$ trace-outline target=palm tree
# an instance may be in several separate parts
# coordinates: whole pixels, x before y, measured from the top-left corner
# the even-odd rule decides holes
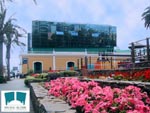
[[[3,67],[2,69],[3,65],[3,49],[4,35],[8,32],[9,28],[9,24],[12,20],[10,17],[7,21],[5,20],[6,16],[6,9],[4,9],[1,5],[0,19],[0,76],[3,76]]]
[[[7,30],[7,26],[8,24],[6,23],[10,23],[8,22],[12,20],[10,18],[7,22],[6,20],[6,12],[5,5],[5,1],[9,1],[12,2],[12,0],[0,0],[0,76],[3,76],[3,45],[4,35]]]
[[[145,22],[145,26],[147,29],[150,28],[150,6],[146,8],[144,13],[142,14],[142,18]]]
[[[3,42],[4,34],[7,28],[7,27],[5,23],[6,13],[6,9],[3,8],[3,5],[4,4],[0,3],[0,76],[4,75],[3,74],[3,67],[2,69],[3,65]]]
[[[14,44],[18,46],[25,46],[25,44],[19,41],[19,37],[24,37],[24,36],[21,32],[21,31],[25,33],[27,32],[24,30],[24,29],[17,25],[12,24],[12,21],[9,21],[8,26],[8,28],[6,34],[4,38],[4,43],[6,46],[6,61],[7,69],[8,81],[10,78],[10,56],[11,46]]]
[[[0,76],[3,76],[3,43],[4,35],[7,30],[7,24],[5,24],[5,22],[6,20],[5,21],[6,17],[6,13],[5,2],[7,1],[12,2],[15,0],[0,0]],[[6,22],[6,23],[10,23],[8,22],[12,20],[10,19]],[[36,0],[33,0],[35,4],[36,4]]]

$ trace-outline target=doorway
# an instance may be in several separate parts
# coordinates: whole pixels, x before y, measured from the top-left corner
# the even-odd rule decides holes
[[[35,62],[34,65],[34,73],[42,73],[42,63],[40,62]]]
[[[73,62],[68,62],[67,65],[67,69],[69,70],[73,70],[75,65],[75,63]]]

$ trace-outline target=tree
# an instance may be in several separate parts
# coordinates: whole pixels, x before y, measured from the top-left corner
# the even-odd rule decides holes
[[[0,76],[3,76],[3,43],[5,31],[7,31],[7,24],[5,24],[9,21],[10,21],[9,19],[6,23],[6,12],[5,5],[5,1],[10,1],[10,2],[13,0],[0,0]]]
[[[3,4],[4,3],[0,2],[0,76],[4,75],[3,74],[3,42],[4,34],[7,29],[7,25],[5,23],[6,13],[6,9],[4,9]]]
[[[7,30],[7,24],[5,23],[10,23],[8,22],[12,20],[11,19],[6,22],[5,18],[6,20],[6,13],[5,2],[9,2],[7,1],[12,2],[15,0],[0,0],[0,76],[3,76],[3,45],[4,35]],[[33,0],[35,4],[36,4],[36,0]]]
[[[145,22],[145,24],[144,22],[145,26],[147,29],[150,28],[150,6],[146,8],[144,13],[142,14],[142,18]]]
[[[8,21],[10,22],[6,24],[8,24],[7,31],[5,34],[4,41],[5,46],[6,44],[6,61],[7,69],[8,81],[10,78],[10,56],[11,46],[14,44],[18,46],[25,46],[25,44],[20,41],[19,42],[19,37],[24,37],[24,35],[22,35],[27,32],[24,30],[24,29],[17,25],[13,24],[12,23],[13,20],[10,20],[12,21]],[[23,33],[23,34],[21,33],[22,31]]]

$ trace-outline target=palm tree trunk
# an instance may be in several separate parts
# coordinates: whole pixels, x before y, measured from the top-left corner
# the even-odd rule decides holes
[[[10,80],[10,53],[11,45],[9,43],[6,47],[6,60],[7,70],[8,80]]]
[[[3,76],[3,36],[0,36],[0,76]]]

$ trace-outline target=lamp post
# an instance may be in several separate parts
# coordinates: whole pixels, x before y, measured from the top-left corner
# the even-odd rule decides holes
[[[90,70],[92,68],[91,65],[91,55],[89,58],[89,62],[90,68],[89,66]]]
[[[79,71],[79,59],[77,59],[77,67]]]
[[[83,66],[83,58],[81,58],[81,70]]]
[[[149,49],[149,38],[146,38],[147,48],[147,60],[149,63],[150,59],[149,54],[150,56]]]
[[[87,70],[88,63],[88,59],[86,55],[85,57],[85,67]]]
[[[133,69],[135,65],[135,49],[133,41],[131,44],[131,55],[132,57]]]

